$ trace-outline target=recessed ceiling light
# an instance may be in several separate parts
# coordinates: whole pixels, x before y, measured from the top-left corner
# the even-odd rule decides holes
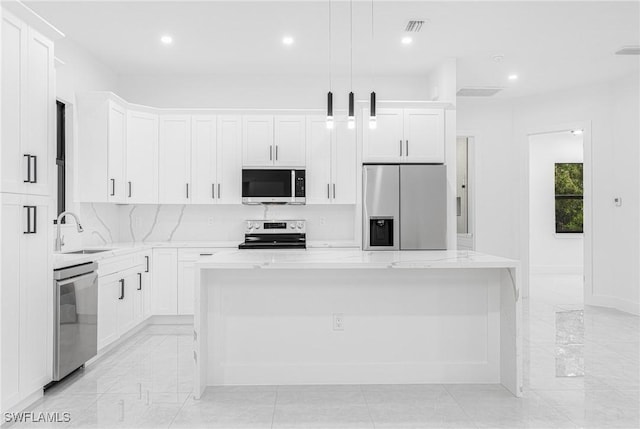
[[[518,75],[516,74],[512,74],[508,76],[508,79],[512,81],[514,81],[518,79]]]
[[[407,45],[411,44],[413,40],[412,39],[411,37],[406,36],[401,39],[401,43]]]
[[[285,45],[291,45],[295,42],[294,41],[293,37],[289,36],[285,36],[284,38],[283,36],[282,43]]]
[[[571,133],[574,135],[581,135],[583,134],[583,130],[581,129],[576,129],[571,131]]]
[[[161,40],[162,43],[166,45],[172,44],[173,40],[173,38],[169,35],[163,35],[160,40]]]

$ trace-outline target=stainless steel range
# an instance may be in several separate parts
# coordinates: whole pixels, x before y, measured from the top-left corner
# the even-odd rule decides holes
[[[245,228],[245,241],[239,245],[239,249],[306,249],[306,222],[303,220],[247,220]]]

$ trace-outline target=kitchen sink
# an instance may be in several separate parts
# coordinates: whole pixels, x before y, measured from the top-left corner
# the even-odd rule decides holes
[[[112,249],[83,249],[81,250],[69,252],[65,252],[65,254],[93,254],[107,251],[114,250]]]

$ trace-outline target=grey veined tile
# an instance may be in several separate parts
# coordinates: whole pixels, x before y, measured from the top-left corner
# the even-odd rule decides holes
[[[144,395],[118,394],[107,394],[101,396],[94,404],[87,408],[80,418],[73,421],[70,427],[87,428],[167,428],[176,416],[184,404],[187,396],[162,396],[156,397]]]

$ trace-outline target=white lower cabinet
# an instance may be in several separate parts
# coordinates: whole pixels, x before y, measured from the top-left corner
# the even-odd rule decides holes
[[[194,314],[194,296],[195,262],[181,261],[178,264],[178,314],[183,315],[190,315]]]
[[[177,298],[178,294],[177,285],[178,281],[177,266],[177,256],[178,250],[174,248],[162,248],[153,250],[153,275],[152,298],[152,313],[155,315],[177,315]]]
[[[1,229],[2,265],[1,276],[1,353],[0,357],[1,365],[2,411],[10,410],[22,401],[39,390],[51,380],[52,320],[52,310],[53,288],[52,268],[50,258],[52,241],[50,221],[53,214],[51,209],[50,198],[15,194],[0,194],[2,218]]]
[[[140,255],[143,262],[142,277],[142,306],[141,310],[142,314],[142,319],[145,320],[152,315],[152,286],[153,288],[152,279],[152,250],[147,250]]]
[[[102,349],[112,343],[143,322],[146,318],[144,311],[146,299],[145,294],[145,287],[149,282],[149,274],[145,273],[147,266],[145,257],[151,252],[145,252],[99,261],[98,300],[98,350]]]
[[[195,264],[198,259],[203,256],[211,255],[215,252],[210,248],[189,248],[187,249],[178,249],[178,279],[177,302],[178,306],[177,310],[179,315],[193,315],[195,303]]]

